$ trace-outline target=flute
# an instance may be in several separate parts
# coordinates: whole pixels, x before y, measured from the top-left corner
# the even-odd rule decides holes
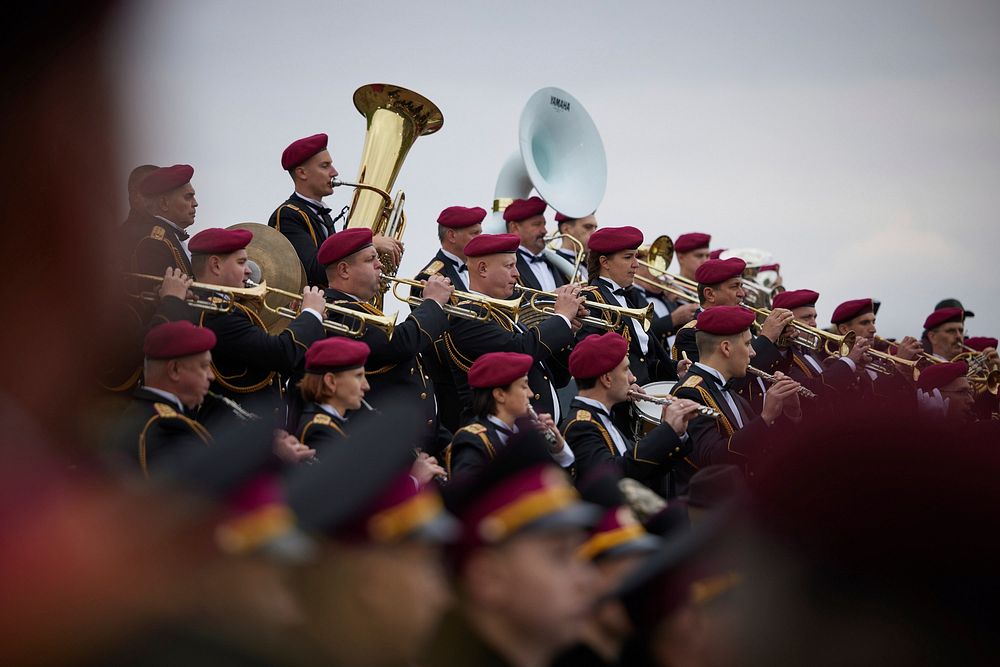
[[[656,405],[669,405],[675,401],[666,397],[654,396],[634,391],[628,391],[628,397],[634,401],[637,400],[647,401]],[[722,416],[720,412],[708,406],[700,405],[697,410],[698,414],[714,419],[718,419]]]
[[[747,372],[760,378],[772,384],[778,382],[778,379],[771,375],[752,366],[747,366]],[[801,397],[809,399],[816,399],[818,395],[803,386],[800,386],[797,393]]]
[[[558,437],[556,435],[551,429],[545,428],[543,430],[543,434],[550,448],[554,451],[556,451],[562,447]],[[528,413],[531,420],[538,424],[541,424],[539,418],[533,407],[529,404],[528,409]]]

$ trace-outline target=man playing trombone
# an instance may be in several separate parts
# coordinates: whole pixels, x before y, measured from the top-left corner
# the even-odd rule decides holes
[[[564,235],[561,246],[555,250],[561,256],[573,265],[577,260],[577,248],[567,236],[576,239],[582,248],[586,248],[589,238],[599,227],[594,213],[580,218],[571,218],[558,212],[555,216],[555,220],[559,234]],[[582,282],[588,282],[588,275],[585,256],[578,270],[579,277]]]

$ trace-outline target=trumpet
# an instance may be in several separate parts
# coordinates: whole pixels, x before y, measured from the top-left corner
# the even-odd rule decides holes
[[[752,366],[748,366],[746,370],[749,373],[762,379],[771,384],[778,382],[778,379],[774,376]],[[817,395],[805,387],[800,386],[797,393],[801,397],[809,399],[816,399]]]
[[[372,326],[383,331],[388,339],[392,337],[398,314],[386,315],[381,316],[370,313],[355,310],[335,304],[325,303],[325,311],[354,319],[357,323],[353,326],[323,318],[323,328],[329,332],[354,338],[359,338],[363,336],[368,326]],[[264,298],[262,302],[265,309],[283,318],[293,319],[300,314],[288,306],[271,306]],[[277,294],[293,300],[301,299],[301,295],[281,289],[268,287],[261,282],[267,293]]]
[[[650,303],[644,308],[629,308],[588,300],[582,305],[589,310],[599,310],[608,317],[598,317],[586,316],[581,319],[583,324],[610,331],[616,329],[622,324],[623,318],[631,318],[640,322],[644,331],[648,331],[653,317],[653,307]],[[516,288],[526,295],[530,295],[527,306],[534,311],[550,315],[555,313],[554,307],[537,303],[539,298],[556,300],[557,296],[554,292],[548,292],[520,285]],[[584,287],[581,291],[596,291],[596,287]]]
[[[790,337],[791,341],[818,352],[824,350],[832,356],[847,356],[854,345],[857,337],[855,332],[851,331],[842,335],[832,333],[825,330],[810,326],[798,320],[793,319],[790,325],[795,329],[794,334]],[[772,309],[754,307],[744,303],[740,306],[766,318],[772,313]],[[835,348],[830,347],[835,344]]]
[[[189,289],[196,292],[209,292],[204,298],[185,301],[189,305],[198,309],[223,313],[232,311],[236,298],[263,300],[268,289],[265,282],[248,287],[237,288],[206,283],[194,282]],[[162,284],[164,277],[138,273],[124,273],[128,277]],[[159,297],[152,292],[139,291],[128,295],[132,298],[148,301],[156,301]]]
[[[481,314],[475,310],[448,303],[441,307],[445,312],[466,319],[484,321],[490,319],[491,312],[498,311],[516,322],[520,308],[520,299],[498,299],[477,293],[454,290],[453,299],[469,301],[486,307],[486,311]],[[421,281],[387,275],[383,275],[381,279],[386,290],[392,283],[392,292],[395,297],[413,307],[419,306],[425,300],[421,297],[415,297],[411,295],[402,295],[397,291],[401,285],[419,288],[423,288],[425,284]]]
[[[669,405],[673,403],[674,399],[666,395],[651,395],[636,391],[630,390],[627,395],[630,400],[637,401],[644,401],[658,405]],[[697,411],[699,415],[705,416],[714,419],[718,419],[722,416],[721,412],[707,406],[699,405]]]

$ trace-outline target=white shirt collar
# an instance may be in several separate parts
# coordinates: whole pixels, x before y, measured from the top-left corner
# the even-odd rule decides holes
[[[168,400],[176,405],[182,412],[186,410],[179,398],[175,395],[169,392],[153,387],[145,386],[144,389]]]
[[[455,255],[446,250],[442,246],[441,252],[444,256],[461,266],[466,264],[466,262]]]
[[[586,404],[597,408],[610,415],[610,409],[601,402],[590,398],[578,395],[574,399]]]
[[[321,409],[334,417],[339,421],[345,421],[345,417],[341,415],[335,408],[327,404],[323,403],[324,404],[318,404]]]
[[[174,229],[180,232],[184,232],[184,229],[179,226],[173,222],[161,216],[157,215],[156,218],[161,221],[165,223]]]
[[[614,280],[604,276],[600,276],[599,279],[611,285],[613,291],[620,289],[625,289],[621,285],[617,284]]]
[[[296,195],[300,198],[318,208],[321,207],[325,208],[321,200],[315,200],[305,196],[302,194],[296,191]]]
[[[719,379],[723,384],[727,381],[722,374],[716,369],[712,367],[706,365],[700,362],[694,362],[694,365],[708,372]]]
[[[538,254],[534,253],[524,246],[519,244],[519,250],[533,257],[543,257],[544,253],[544,250]]]

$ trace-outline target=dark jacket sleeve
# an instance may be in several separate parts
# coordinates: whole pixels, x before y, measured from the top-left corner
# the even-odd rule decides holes
[[[185,265],[178,262],[178,258],[167,241],[146,237],[139,241],[134,250],[131,260],[131,271],[154,276],[162,277],[167,268],[179,268],[187,271]]]
[[[314,421],[312,414],[307,414],[300,422],[297,436],[300,442],[317,451],[317,458],[322,462],[322,451],[342,443],[345,439],[345,434],[336,427],[330,424],[324,424]]]
[[[327,287],[327,279],[325,269],[317,260],[318,246],[323,240],[314,238],[307,214],[294,209],[287,205],[282,205],[272,215],[268,222],[269,226],[274,227],[286,237],[294,247],[306,274],[307,282],[310,286]]]
[[[695,334],[697,330],[692,326],[685,326],[678,330],[674,342],[671,352],[671,357],[676,361],[680,360],[684,358],[684,353],[693,362],[699,361],[699,355],[697,347]]]
[[[242,359],[250,366],[289,375],[303,364],[306,352],[312,343],[324,337],[325,331],[319,320],[312,313],[302,313],[291,322],[286,330],[274,336],[253,322],[248,315],[238,309],[225,315],[203,318],[204,325],[214,331],[218,339],[215,352],[228,357]]]
[[[584,479],[590,471],[602,466],[613,465],[625,476],[645,482],[650,482],[665,475],[676,461],[681,460],[691,451],[691,439],[682,444],[678,435],[668,426],[662,425],[655,428],[637,443],[631,445],[625,455],[619,455],[617,449],[606,430],[593,419],[569,419],[564,421],[563,435],[575,455],[575,467],[578,479]]]
[[[485,444],[480,436],[461,428],[455,435],[451,443],[445,452],[445,464],[450,480],[466,478],[477,474],[484,469],[492,458]]]
[[[448,316],[437,303],[428,300],[416,307],[404,321],[395,327],[391,339],[387,337],[384,331],[375,327],[367,327],[361,340],[367,344],[371,351],[366,367],[375,368],[389,364],[396,364],[412,360],[416,355],[430,348],[448,326]],[[350,316],[330,313],[328,318],[345,323],[350,320]],[[359,311],[364,309],[358,304],[342,304]]]
[[[769,427],[759,415],[741,428],[729,435],[722,421],[699,415],[689,422],[687,431],[692,441],[694,463],[700,467],[725,463],[745,465],[749,458],[763,452]],[[689,399],[703,405],[709,405],[700,392],[693,388],[681,387],[676,392],[677,397]],[[717,405],[709,406],[718,409]]]

